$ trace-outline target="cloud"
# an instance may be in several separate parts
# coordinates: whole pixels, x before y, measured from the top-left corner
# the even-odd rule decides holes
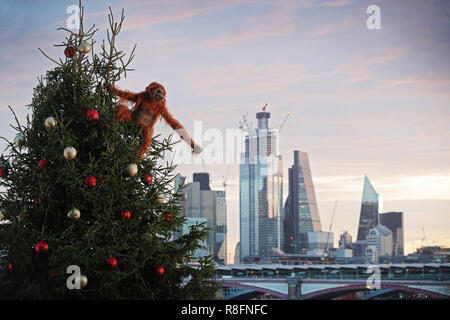
[[[400,57],[401,53],[405,51],[405,48],[401,47],[386,47],[388,48],[378,49],[374,56],[366,57],[352,58],[351,61],[345,63],[339,66],[335,70],[335,74],[340,75],[344,75],[347,82],[352,83],[362,82],[370,80],[376,77],[375,67],[378,65],[383,65],[396,59]]]
[[[344,19],[346,20],[339,21],[335,21],[331,22],[319,27],[309,30],[307,34],[307,38],[312,40],[321,39],[321,38],[336,34],[347,30],[355,24],[351,19]]]
[[[243,65],[221,66],[190,69],[187,73],[187,81],[191,86],[190,90],[200,92],[207,95],[218,96],[243,95],[272,94],[281,91],[284,87],[305,81],[319,78],[319,75],[310,74],[306,72],[306,67],[302,64],[278,63],[262,65],[253,66],[251,65]]]
[[[154,0],[152,1],[126,1],[127,15],[127,22],[124,26],[124,30],[129,30],[142,29],[152,25],[167,23],[181,22],[198,16],[223,11],[229,8],[246,3],[254,3],[254,0],[245,0],[241,1],[235,0],[228,0],[208,1],[204,0],[196,1],[159,0]]]

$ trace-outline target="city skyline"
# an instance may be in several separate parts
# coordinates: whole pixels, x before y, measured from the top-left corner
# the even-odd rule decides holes
[[[169,109],[191,130],[195,120],[202,120],[205,128],[230,129],[237,128],[239,119],[248,111],[252,118],[268,102],[273,126],[277,128],[288,111],[292,113],[280,135],[280,152],[284,162],[284,190],[287,190],[287,168],[293,162],[292,150],[303,150],[309,154],[314,171],[314,184],[323,226],[329,226],[334,201],[339,200],[334,228],[335,246],[341,230],[347,230],[356,239],[363,178],[366,173],[384,199],[384,211],[404,211],[405,233],[405,254],[414,251],[412,240],[419,247],[425,228],[427,244],[450,245],[450,222],[447,217],[450,209],[450,157],[449,140],[450,64],[448,57],[450,38],[449,16],[450,4],[442,1],[376,1],[381,9],[382,30],[368,30],[366,26],[366,10],[372,1],[333,0],[319,1],[157,1],[144,3],[129,1],[106,1],[86,2],[86,25],[95,24],[100,28],[94,50],[105,35],[108,5],[117,13],[123,6],[126,16],[123,33],[116,44],[127,53],[137,42],[136,57],[131,66],[135,70],[118,83],[119,87],[139,92],[151,81],[163,82],[167,90]],[[62,40],[63,33],[55,29],[64,27],[68,15],[65,9],[78,1],[3,1],[0,5],[0,25],[3,31],[0,37],[0,106],[2,114],[0,121],[0,135],[12,140],[15,132],[8,126],[15,121],[7,107],[11,104],[23,124],[37,78],[54,65],[39,53],[37,48],[41,48],[52,57],[62,57],[61,47],[51,47]],[[231,167],[227,181],[229,248],[235,248],[239,232],[238,165]],[[222,190],[222,178],[228,169],[228,165],[206,165],[211,175],[213,190]],[[203,170],[202,165],[180,165],[177,171],[186,177]],[[172,130],[158,122],[155,132],[168,136]],[[2,141],[0,147],[4,149],[7,145]]]

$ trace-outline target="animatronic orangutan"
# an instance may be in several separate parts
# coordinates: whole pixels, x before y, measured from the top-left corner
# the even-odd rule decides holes
[[[109,91],[113,94],[121,98],[121,102],[115,108],[116,118],[120,121],[125,122],[132,121],[142,125],[142,136],[143,140],[141,144],[141,150],[139,154],[142,158],[147,151],[151,143],[155,124],[159,116],[162,117],[191,147],[193,153],[198,154],[203,150],[193,141],[187,131],[168,111],[166,105],[166,90],[160,83],[153,82],[144,89],[146,90],[139,93],[135,93],[118,89],[114,86],[109,87]],[[131,111],[123,102],[128,101],[134,102],[134,106]]]

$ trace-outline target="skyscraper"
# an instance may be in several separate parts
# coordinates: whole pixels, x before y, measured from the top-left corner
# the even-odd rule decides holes
[[[385,226],[391,230],[393,238],[393,254],[394,258],[399,258],[404,256],[404,247],[403,216],[403,212],[389,212],[380,214],[381,224]]]
[[[200,190],[211,190],[209,183],[209,173],[205,173],[204,172],[200,173],[194,173],[193,176],[193,181],[195,182],[199,182],[200,184]]]
[[[358,230],[357,239],[359,241],[366,240],[370,230],[378,224],[378,216],[382,209],[382,200],[381,196],[377,193],[366,175],[364,179],[363,195],[362,200]]]
[[[269,129],[268,121],[271,113],[263,111],[256,114],[258,124],[256,128],[249,128],[245,140],[245,152],[241,153],[240,164],[240,262],[259,259],[274,248],[281,249],[282,237],[281,222],[283,218],[282,207],[282,158],[278,150],[278,130]]]
[[[186,218],[203,218],[201,219],[190,219],[193,221],[205,221],[202,219],[206,219],[206,227],[210,229],[207,241],[208,253],[212,254],[216,253],[216,201],[216,195],[214,191],[208,190],[209,186],[209,178],[208,181],[208,185],[203,185],[207,190],[201,190],[201,184],[198,180],[187,184],[183,190],[184,197],[183,202],[183,213]],[[205,175],[201,175],[199,176],[205,177]]]
[[[321,234],[321,225],[311,172],[307,153],[299,151],[294,151],[294,164],[289,170],[289,194],[285,203],[284,232],[284,251],[288,253],[306,253],[308,249],[318,251],[325,249],[328,245],[326,240],[330,238],[328,234]]]
[[[215,211],[216,217],[216,235],[215,253],[217,257],[218,262],[225,264],[227,263],[227,211],[226,199],[226,195],[225,191],[214,191],[216,195],[216,207]]]

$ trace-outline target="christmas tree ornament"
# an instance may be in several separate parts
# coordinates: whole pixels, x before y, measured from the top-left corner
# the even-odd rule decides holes
[[[156,270],[156,274],[161,277],[162,276],[164,275],[165,271],[163,267],[158,267]]]
[[[88,110],[86,114],[86,119],[89,121],[94,121],[98,120],[99,116],[99,114],[97,110],[95,109],[90,109],[92,110]]]
[[[45,159],[43,159],[38,162],[38,167],[41,168],[45,168],[49,167],[49,162]]]
[[[146,174],[143,175],[144,183],[146,184],[150,184],[152,182],[153,178],[151,175],[146,173]]]
[[[85,53],[83,54],[89,53],[91,49],[91,45],[90,43],[86,41],[82,41],[78,48],[78,51],[81,53]]]
[[[68,160],[72,160],[76,157],[77,153],[77,150],[73,147],[66,147],[63,152],[63,154],[64,158]]]
[[[68,46],[65,50],[64,52],[65,56],[69,58],[73,58],[76,54],[76,51],[74,47],[72,46]]]
[[[80,278],[80,283],[81,287],[85,287],[86,286],[88,282],[88,278],[85,275],[81,275]]]
[[[53,271],[50,271],[49,274],[49,278],[53,279],[57,277],[57,273]]]
[[[74,208],[68,212],[67,217],[70,219],[74,220],[78,220],[80,218],[81,214],[80,210],[76,208]]]
[[[168,222],[170,222],[172,219],[172,214],[168,213],[165,213],[164,220]]]
[[[125,211],[123,211],[121,215],[122,215],[123,219],[127,221],[131,218],[131,212],[127,210]]]
[[[126,168],[126,171],[128,175],[132,177],[136,175],[138,171],[138,166],[136,165],[138,164],[133,163],[129,164]]]
[[[112,257],[109,258],[105,261],[107,266],[111,269],[115,269],[117,266],[117,262],[116,258]]]
[[[4,219],[4,215],[2,211],[0,211],[0,220]]]
[[[14,143],[17,147],[22,147],[25,143],[25,138],[22,134],[18,134],[15,136]]]
[[[7,173],[7,172],[6,168],[0,167],[0,178],[2,178],[6,177]]]
[[[11,272],[13,270],[13,266],[14,265],[10,264],[9,263],[8,268]]]
[[[56,119],[53,117],[49,117],[44,121],[44,125],[48,130],[52,129],[56,127],[57,123]]]
[[[96,178],[93,176],[87,176],[85,179],[85,186],[89,188],[89,187],[93,187],[96,186],[97,182]]]
[[[160,204],[164,203],[165,198],[164,195],[158,192],[156,196],[157,198],[157,202]]]
[[[48,243],[44,242],[45,241],[40,241],[35,245],[35,249],[38,254],[43,255],[48,253],[49,248]]]

